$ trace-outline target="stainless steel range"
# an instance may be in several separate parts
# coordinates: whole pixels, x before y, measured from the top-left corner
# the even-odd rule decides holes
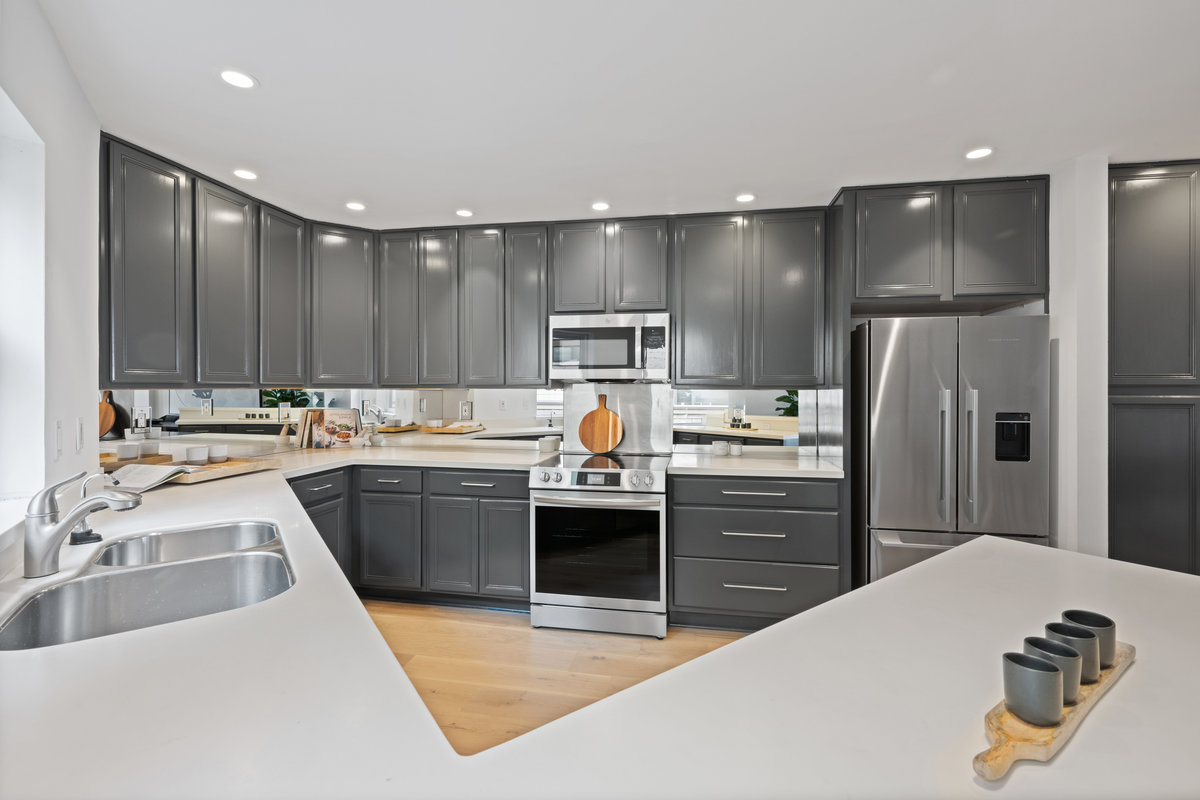
[[[564,391],[564,452],[556,462],[531,469],[531,622],[534,627],[556,627],[665,637],[666,629],[666,473],[671,451],[672,390],[667,384],[577,384]],[[619,418],[623,432],[614,448],[601,454],[587,449],[588,436],[580,437],[580,423],[601,405],[600,396],[605,395],[608,410]]]

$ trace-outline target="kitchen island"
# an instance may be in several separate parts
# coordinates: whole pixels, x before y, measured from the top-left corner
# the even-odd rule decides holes
[[[528,449],[457,452],[371,448],[285,456],[284,469],[210,483],[157,489],[131,514],[95,514],[93,524],[108,539],[148,529],[244,518],[277,521],[297,580],[292,588],[269,600],[237,610],[65,645],[0,654],[0,798],[337,797],[714,797],[1113,797],[1194,796],[1200,774],[1186,734],[1194,727],[1193,677],[1200,655],[1193,613],[1200,604],[1200,578],[985,537],[812,609],[480,754],[464,758],[452,750],[287,486],[285,478],[353,463],[527,469],[543,455]],[[1138,660],[1050,764],[1018,763],[1003,782],[985,785],[971,770],[971,758],[986,747],[982,717],[1001,695],[1000,656],[1068,607],[1093,608],[1117,619],[1119,638],[1138,647]],[[0,615],[9,611],[18,592],[70,576],[95,554],[95,546],[63,549],[61,574],[30,582],[15,576],[11,541],[0,556]]]

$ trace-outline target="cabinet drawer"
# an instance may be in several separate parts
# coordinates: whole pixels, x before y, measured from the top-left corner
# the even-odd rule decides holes
[[[838,504],[838,487],[834,481],[800,481],[751,478],[703,477],[677,477],[670,478],[671,502],[689,504],[757,506],[777,508],[799,507],[836,508]]]
[[[836,596],[838,592],[838,571],[836,567],[676,557],[674,561],[674,577],[673,592],[675,605],[724,613],[788,616],[807,609]]]
[[[346,485],[344,472],[340,470],[306,477],[291,482],[292,489],[303,505],[307,506],[336,497],[341,497],[345,491]]]
[[[838,516],[836,512],[786,511],[756,509],[683,506],[672,508],[673,554],[679,556],[749,560],[838,564]]]
[[[429,471],[430,490],[431,494],[443,494],[481,496],[528,497],[529,492],[529,472],[511,473],[455,471]]]
[[[419,493],[422,488],[422,472],[418,469],[376,468],[360,468],[359,478],[361,491],[380,492]]]

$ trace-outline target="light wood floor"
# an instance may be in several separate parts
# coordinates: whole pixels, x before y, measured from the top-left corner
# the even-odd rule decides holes
[[[363,603],[454,749],[463,756],[481,752],[739,638],[743,634],[721,631],[671,627],[664,641],[649,637],[531,628],[527,614],[370,600]]]

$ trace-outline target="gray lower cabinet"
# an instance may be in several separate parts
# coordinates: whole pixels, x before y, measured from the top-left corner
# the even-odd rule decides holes
[[[673,266],[674,278],[674,374],[672,383],[677,386],[741,386],[744,382],[742,351],[744,262],[743,219],[739,214],[682,218],[675,222]]]
[[[955,296],[1021,294],[1044,294],[1047,289],[1047,203],[1047,181],[1040,179],[962,184],[953,187],[953,276]]]
[[[937,298],[948,294],[949,252],[952,217],[946,186],[901,186],[858,190],[856,214],[856,297],[863,298],[928,297]]]
[[[419,236],[418,294],[421,310],[419,328],[419,384],[429,386],[441,385],[456,386],[459,381],[459,369],[458,232],[454,230],[422,231]]]
[[[376,322],[379,353],[378,380],[381,386],[409,387],[419,385],[418,367],[421,314],[419,284],[418,234],[411,232],[390,232],[381,234],[379,242],[379,314]]]
[[[547,230],[545,226],[508,227],[505,232],[505,300],[504,345],[505,363],[504,381],[506,386],[545,386],[547,382],[547,321],[548,311]]]
[[[839,593],[839,541],[838,488],[835,482],[774,479],[672,476],[669,481],[671,573],[669,615],[674,623],[758,628],[831,599]]]
[[[478,503],[479,543],[479,590],[481,594],[525,598],[529,596],[530,538],[530,506],[527,499],[479,499]]]
[[[468,497],[448,497],[434,496],[428,498],[425,505],[425,584],[429,590],[462,593],[477,593],[479,588],[478,499]]]
[[[1200,225],[1200,164],[1175,165],[1156,167],[1119,168],[1110,171],[1110,272],[1109,311],[1110,383],[1115,385],[1174,386],[1200,386],[1200,319],[1200,255],[1196,246]]]
[[[669,302],[668,279],[668,232],[666,218],[609,221],[589,221],[557,224],[552,227],[552,264],[554,291],[553,310],[557,313],[603,312],[612,313],[630,313],[667,310]]]
[[[348,498],[346,492],[348,484],[346,471],[336,470],[290,481],[291,487],[322,538],[347,577],[353,582],[352,544],[350,534]]]
[[[359,492],[356,525],[358,556],[359,584],[365,587],[392,589],[420,589],[422,585],[422,498],[420,494],[412,494],[368,491],[364,485]]]
[[[1123,396],[1110,398],[1109,463],[1109,556],[1115,559],[1200,575],[1200,537],[1197,526],[1200,519],[1200,495],[1198,491],[1197,454],[1200,437],[1200,397]]]
[[[308,236],[305,221],[268,206],[261,206],[259,220],[258,265],[259,304],[258,313],[259,380],[263,386],[299,387],[308,385],[310,309],[310,270]]]
[[[824,211],[815,210],[751,215],[748,219],[750,252],[746,262],[749,377],[751,386],[789,388],[816,387],[824,381],[825,336],[824,315]]]
[[[195,180],[195,263],[197,378],[199,385],[247,385],[257,380],[258,328],[257,202],[205,180]]]
[[[375,235],[368,231],[319,225],[312,225],[312,277],[311,318],[312,353],[311,385],[316,386],[352,387],[373,385],[375,369]]]
[[[462,371],[462,386],[503,386],[505,381],[505,236],[502,228],[481,229],[463,229],[459,231],[459,277],[461,312],[460,363]]]
[[[101,376],[102,383],[114,385],[173,386],[195,384],[192,180],[186,172],[166,162],[115,142],[108,142],[106,252],[102,295],[107,298],[106,321],[108,363]]]

